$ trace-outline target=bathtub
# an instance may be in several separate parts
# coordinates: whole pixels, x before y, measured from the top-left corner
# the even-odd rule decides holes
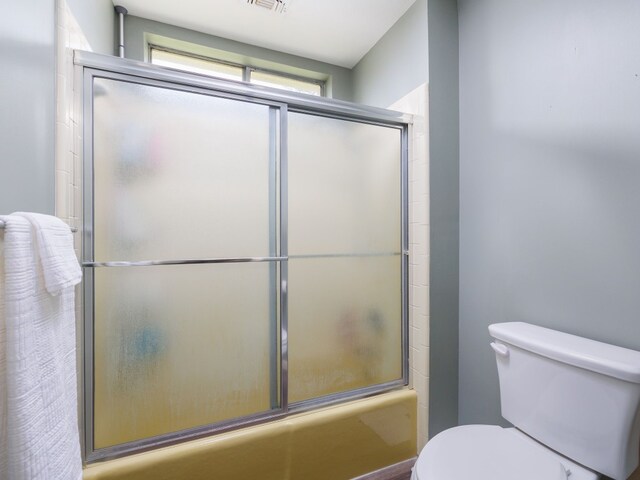
[[[126,457],[89,465],[84,470],[84,480],[175,480],[179,479],[198,480],[245,480],[249,479],[272,480],[331,480],[350,479],[414,457],[417,443],[416,392],[406,389],[288,417],[284,419]]]

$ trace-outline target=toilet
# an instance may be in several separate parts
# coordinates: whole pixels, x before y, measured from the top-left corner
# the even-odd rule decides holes
[[[465,425],[445,430],[429,441],[420,454],[413,470],[412,480],[596,480],[603,475],[618,480],[625,480],[638,466],[640,431],[640,352],[603,343],[521,322],[493,324],[488,329],[494,341],[490,345],[496,356],[500,386],[502,416],[516,428],[508,428],[492,425]]]

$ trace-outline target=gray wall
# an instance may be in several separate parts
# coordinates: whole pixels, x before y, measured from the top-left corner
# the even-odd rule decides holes
[[[125,57],[141,61],[145,60],[145,50],[144,33],[150,33],[237,54],[266,61],[321,73],[325,73],[331,76],[330,92],[332,97],[341,100],[352,100],[352,87],[351,70],[334,65],[259,47],[167,24],[129,15],[125,21]]]
[[[460,423],[496,422],[500,419],[497,375],[486,326],[494,322],[525,321],[640,350],[640,33],[640,1],[620,0],[613,3],[603,0],[538,0],[534,2],[498,0],[459,0],[460,57]]]
[[[94,52],[111,55],[116,53],[115,47],[116,37],[116,17],[113,4],[111,0],[66,0],[68,5]]]
[[[0,57],[2,61],[2,72],[0,81],[0,215],[20,210],[33,211],[52,214],[54,209],[54,137],[55,115],[55,6],[52,0],[28,0],[9,3],[0,16]]]
[[[360,61],[353,69],[353,99],[357,102],[386,108],[422,84],[428,81],[429,69],[427,46],[428,41],[427,30],[427,0],[417,0],[414,4],[392,27]]]
[[[55,35],[56,29],[55,2],[51,0],[29,0],[9,3],[0,17],[0,55],[3,73],[0,78],[0,215],[20,210],[53,214],[55,202],[55,124],[56,56]],[[110,0],[68,0],[73,12],[95,51],[110,54],[113,50],[113,7]]]
[[[459,331],[458,314],[459,198],[458,35],[457,0],[429,0],[429,138],[430,184],[430,409],[429,435],[433,436],[443,430],[458,424],[458,339]]]

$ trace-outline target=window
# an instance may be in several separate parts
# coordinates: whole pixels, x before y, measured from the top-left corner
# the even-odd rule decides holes
[[[318,96],[324,96],[325,85],[324,81],[290,75],[279,72],[226,62],[202,56],[155,46],[150,46],[150,62],[156,65],[232,80],[241,81],[290,91]]]
[[[330,102],[311,102],[299,96],[276,96],[238,83],[235,94],[185,84],[181,76],[154,70],[131,73],[108,64],[103,68],[85,68],[85,153],[83,265],[84,269],[85,449],[88,461],[118,456],[148,448],[272,419],[337,402],[362,397],[407,385],[408,376],[407,125],[395,117]]]
[[[157,65],[181,70],[233,80],[242,81],[244,73],[244,67],[212,60],[190,55],[153,48],[151,50],[151,63]]]

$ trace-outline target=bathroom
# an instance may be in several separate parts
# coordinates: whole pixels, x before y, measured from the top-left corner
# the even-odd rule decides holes
[[[325,75],[327,91],[333,98],[412,114],[408,210],[409,282],[408,381],[413,397],[396,400],[411,409],[413,424],[404,431],[414,441],[413,452],[403,450],[377,462],[364,461],[352,477],[413,459],[429,438],[459,424],[508,424],[501,416],[498,376],[487,327],[494,323],[522,321],[640,351],[637,315],[640,305],[640,219],[635,210],[640,201],[640,36],[640,5],[634,0],[609,1],[515,2],[504,0],[403,0],[384,30],[354,59],[343,61],[305,57],[294,48],[295,38],[278,49],[267,43],[250,45],[239,32],[200,32],[175,12],[175,18],[121,2],[129,11],[124,20],[124,57],[144,62],[148,44],[172,38],[172,48],[197,45],[207,51],[222,51],[274,65]],[[82,141],[78,94],[71,48],[106,55],[118,54],[119,19],[110,0],[36,0],[7,5],[1,23],[3,61],[1,126],[0,215],[22,210],[58,215],[76,228],[78,254],[81,240]],[[358,43],[352,34],[323,47],[327,55],[340,55],[340,44]],[[315,3],[322,11],[324,2],[293,0],[289,12],[279,17],[261,16],[279,23],[295,13],[296,5]],[[404,395],[407,390],[399,388],[364,400],[380,402],[385,395]],[[348,454],[359,455],[356,447],[339,460],[312,459],[318,464],[349,461]],[[246,449],[259,456],[264,441],[256,438]],[[188,442],[164,449],[179,458]],[[109,462],[100,460],[90,463],[87,472]],[[366,10],[348,12],[355,17],[369,18]],[[318,443],[322,437],[319,428],[310,427]],[[132,463],[136,454],[113,459]],[[351,478],[319,473],[315,478]],[[323,16],[342,18],[340,12],[328,11]]]

